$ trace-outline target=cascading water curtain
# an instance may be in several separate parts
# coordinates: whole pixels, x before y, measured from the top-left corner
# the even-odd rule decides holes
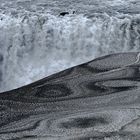
[[[133,15],[123,14],[118,13],[118,14],[112,16],[106,13],[96,13],[84,15],[82,14],[71,14],[63,17],[56,15],[52,15],[48,13],[34,14],[35,13],[26,12],[26,14],[20,14],[20,16],[0,14],[0,19],[0,81],[0,91],[3,91],[19,87],[40,79],[54,73],[72,66],[86,62],[100,56],[107,54],[121,52],[140,51],[140,14]]]

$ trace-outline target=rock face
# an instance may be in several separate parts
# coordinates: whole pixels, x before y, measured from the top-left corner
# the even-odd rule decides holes
[[[24,87],[3,93],[0,94],[0,140],[93,140],[138,140],[140,136],[140,96],[139,92],[140,88],[140,74],[139,70],[140,68],[139,53],[121,53],[117,54],[114,54],[98,58],[92,61],[66,70],[48,77]]]

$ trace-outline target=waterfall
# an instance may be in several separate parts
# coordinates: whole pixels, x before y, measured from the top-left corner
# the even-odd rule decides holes
[[[44,13],[38,14],[27,12],[19,15],[10,15],[2,13],[0,15],[0,91],[4,91],[19,87],[30,83],[57,72],[76,65],[89,61],[100,56],[112,53],[123,52],[134,52],[140,50],[140,14],[131,15],[129,14],[123,14],[118,13],[112,16],[106,13],[92,13],[84,15],[85,14],[70,14],[63,17],[58,15],[53,15],[49,13]]]

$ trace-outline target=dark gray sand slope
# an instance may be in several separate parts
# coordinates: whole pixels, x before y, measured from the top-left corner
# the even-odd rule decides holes
[[[88,63],[83,64],[66,70],[19,89],[3,93],[0,94],[0,140],[72,140],[139,140],[140,136],[140,75],[139,71],[140,67],[139,58],[139,53],[121,53],[117,54],[114,54],[98,58]]]

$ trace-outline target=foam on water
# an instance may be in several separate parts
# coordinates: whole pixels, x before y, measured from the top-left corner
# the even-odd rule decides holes
[[[35,14],[26,12],[24,15],[20,14],[20,16],[0,14],[0,74],[1,78],[0,87],[1,85],[0,91],[3,91],[19,87],[25,85],[59,71],[68,68],[72,66],[86,62],[103,55],[112,53],[123,52],[140,51],[140,14],[132,15],[116,13],[115,16],[108,15],[107,13],[91,13],[86,15],[80,14],[70,15],[63,17],[46,13]]]

